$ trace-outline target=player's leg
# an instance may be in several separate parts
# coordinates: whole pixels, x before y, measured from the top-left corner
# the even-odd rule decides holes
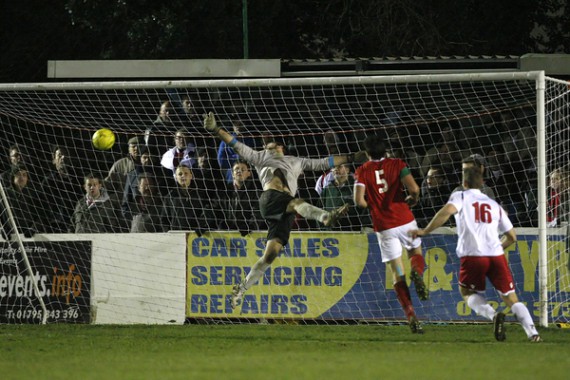
[[[520,324],[523,328],[527,336],[531,342],[541,342],[542,340],[534,324],[533,320],[527,307],[523,303],[519,302],[518,298],[515,292],[512,292],[507,295],[501,295],[506,305],[510,306],[511,310]]]
[[[496,257],[492,258],[492,265],[489,274],[490,281],[501,296],[506,305],[511,308],[511,310],[523,328],[527,336],[531,342],[538,342],[543,341],[537,331],[529,311],[527,307],[519,301],[514,288],[514,284],[512,274],[504,255]]]
[[[412,333],[423,333],[423,330],[416,316],[413,306],[409,289],[406,282],[403,264],[401,256],[389,262],[393,275],[394,290],[397,296],[399,302],[407,318]]]
[[[486,278],[490,265],[490,257],[462,257],[460,265],[459,280],[460,292],[467,305],[477,314],[493,322],[494,336],[498,341],[502,341],[506,339],[504,322],[505,318],[505,314],[501,312],[495,311],[491,305],[489,305],[484,295],[486,284]]]
[[[506,340],[506,329],[504,324],[505,320],[505,314],[496,310],[490,305],[488,303],[482,292],[478,293],[465,287],[460,284],[460,292],[467,305],[477,314],[493,322],[493,329],[496,340],[501,341]]]
[[[496,313],[495,309],[488,303],[483,293],[478,293],[475,291],[466,288],[460,285],[460,293],[466,303],[477,315],[481,316],[490,321],[492,321]]]
[[[250,271],[242,281],[233,287],[231,298],[231,306],[234,308],[241,304],[245,292],[254,285],[256,284],[278,255],[282,248],[288,241],[295,214],[286,212],[292,197],[286,193],[274,191],[267,191],[262,193],[259,203],[261,215],[265,218],[268,225],[267,241],[263,256],[254,264]]]
[[[468,257],[460,258],[459,287],[460,293],[467,304],[476,314],[492,321],[496,313],[492,306],[489,305],[484,295],[486,287],[486,278],[490,265],[490,257]]]
[[[406,280],[404,266],[402,260],[402,247],[396,231],[392,230],[394,229],[375,233],[379,242],[383,262],[390,266],[391,270],[395,293],[409,323],[412,333],[423,333],[423,329],[417,318],[412,302],[410,292]]]
[[[232,308],[238,307],[241,303],[245,292],[258,282],[268,268],[278,255],[284,245],[277,239],[273,239],[267,241],[263,256],[254,264],[244,280],[234,286],[232,293],[231,302]]]
[[[421,246],[415,248],[408,250],[408,256],[410,259],[411,268],[410,273],[410,277],[413,283],[416,290],[417,295],[420,300],[429,300],[429,290],[425,283],[423,279],[423,274],[425,270],[425,261],[422,252]]]
[[[327,227],[335,225],[339,218],[347,213],[349,208],[348,203],[334,210],[329,212],[308,203],[302,199],[296,198],[291,200],[288,207],[287,212],[295,212],[307,219],[316,220],[320,222]]]
[[[427,300],[429,297],[429,291],[423,279],[423,275],[425,270],[426,264],[422,253],[421,240],[419,237],[414,238],[410,237],[408,233],[410,230],[414,230],[418,228],[416,221],[415,220],[407,224],[397,228],[399,238],[402,245],[406,248],[411,267],[410,274],[410,278],[414,284],[419,300]]]

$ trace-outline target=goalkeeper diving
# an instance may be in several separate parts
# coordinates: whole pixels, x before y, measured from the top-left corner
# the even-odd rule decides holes
[[[260,211],[268,226],[267,241],[263,256],[252,267],[246,278],[234,286],[231,299],[231,307],[235,308],[241,304],[245,292],[260,280],[263,274],[276,258],[281,250],[288,242],[296,213],[308,219],[316,220],[328,227],[332,226],[349,211],[348,203],[329,212],[314,206],[299,198],[295,197],[298,187],[298,178],[305,171],[323,171],[342,164],[366,160],[366,152],[359,152],[355,154],[331,156],[319,159],[311,159],[285,155],[285,145],[276,139],[265,141],[264,150],[257,151],[239,141],[225,130],[217,125],[215,115],[211,112],[204,116],[204,126],[207,131],[229,145],[244,160],[249,162],[255,167],[264,190],[259,200]]]

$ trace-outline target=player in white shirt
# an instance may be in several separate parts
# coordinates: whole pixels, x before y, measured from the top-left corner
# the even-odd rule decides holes
[[[493,321],[495,338],[500,341],[506,340],[504,321],[506,314],[494,310],[484,297],[487,277],[520,323],[531,342],[538,342],[542,340],[537,331],[527,307],[519,301],[515,291],[513,278],[503,251],[516,241],[516,234],[506,212],[502,209],[500,205],[479,190],[483,183],[483,177],[479,169],[471,167],[463,169],[463,185],[465,190],[452,193],[447,204],[441,208],[425,228],[410,231],[411,237],[424,236],[441,226],[454,214],[457,226],[458,240],[456,252],[461,261],[459,276],[460,292],[468,306],[481,316]],[[499,233],[505,234],[499,239]]]

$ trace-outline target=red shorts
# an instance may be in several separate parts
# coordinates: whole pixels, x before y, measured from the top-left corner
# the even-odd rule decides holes
[[[484,291],[486,288],[486,278],[487,276],[496,290],[503,295],[513,292],[515,289],[512,275],[504,255],[498,256],[470,256],[462,257],[460,260],[459,285],[467,289],[478,291]]]

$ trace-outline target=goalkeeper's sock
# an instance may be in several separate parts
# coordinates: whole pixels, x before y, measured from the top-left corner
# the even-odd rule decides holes
[[[492,321],[495,314],[495,310],[489,305],[484,297],[479,294],[471,294],[467,299],[467,303],[470,308],[476,312],[476,314],[484,317]]]
[[[399,281],[394,284],[394,289],[397,295],[398,300],[402,307],[405,313],[408,320],[413,316],[415,316],[415,312],[412,303],[409,289],[406,283],[405,278],[404,280]]]
[[[260,258],[253,266],[247,276],[243,287],[247,290],[257,283],[262,276],[270,265],[270,264],[266,262],[263,258]]]
[[[316,220],[323,223],[329,212],[323,210],[308,203],[303,202],[293,207],[295,211],[302,216],[307,219]]]
[[[520,302],[518,302],[511,306],[511,310],[517,319],[521,324],[528,338],[530,338],[535,335],[539,335],[536,329],[531,316],[526,306]]]
[[[425,265],[425,260],[422,254],[414,254],[410,259],[411,268],[417,272],[422,277],[425,270],[426,263]]]

